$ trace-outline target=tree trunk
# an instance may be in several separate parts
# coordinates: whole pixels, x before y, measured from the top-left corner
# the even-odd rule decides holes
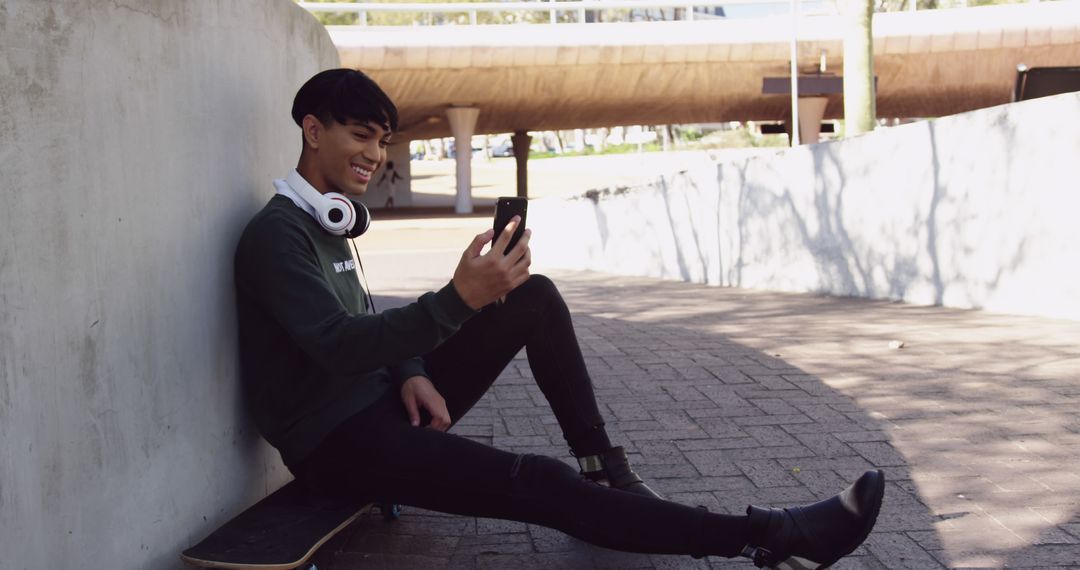
[[[845,24],[844,47],[844,75],[843,79],[844,101],[845,137],[874,130],[876,115],[876,97],[874,79],[872,28],[873,0],[843,0],[843,16]]]

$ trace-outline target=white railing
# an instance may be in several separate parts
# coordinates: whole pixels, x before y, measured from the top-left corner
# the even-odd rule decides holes
[[[314,13],[358,13],[358,25],[368,25],[367,15],[371,13],[468,14],[470,24],[477,25],[477,13],[502,13],[545,12],[549,14],[548,21],[553,24],[559,22],[559,13],[576,14],[576,22],[587,22],[586,13],[590,11],[627,10],[681,9],[683,20],[694,20],[696,8],[720,8],[737,5],[788,5],[788,0],[584,0],[574,1],[547,1],[531,2],[525,1],[460,3],[415,3],[325,2],[297,2],[300,6]],[[808,0],[805,4],[834,7],[833,2]],[[697,17],[715,17],[710,14],[696,13]]]
[[[571,21],[583,23],[587,21],[586,13],[592,11],[621,10],[642,11],[674,9],[671,19],[693,20],[697,18],[716,18],[717,16],[704,12],[696,12],[695,7],[704,9],[754,5],[774,6],[778,8],[770,14],[791,13],[782,7],[788,5],[791,0],[581,0],[538,1],[416,3],[412,2],[319,2],[297,1],[298,5],[313,13],[346,14],[357,14],[357,25],[368,25],[368,13],[427,14],[467,14],[469,24],[478,25],[478,14],[533,13],[548,12],[547,22],[554,24],[560,21],[560,14],[575,14]],[[836,0],[800,0],[798,10],[800,15],[837,14],[838,8]],[[918,0],[887,0],[877,6],[877,11],[916,11]],[[968,7],[969,0],[937,0],[936,5],[940,8]],[[1036,3],[1041,0],[1013,0],[1009,3]]]

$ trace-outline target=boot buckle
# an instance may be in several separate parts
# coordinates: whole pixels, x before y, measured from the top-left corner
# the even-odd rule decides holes
[[[771,566],[773,562],[773,554],[770,550],[760,547],[748,546],[743,549],[741,555],[751,559],[757,568],[763,568],[766,566]]]
[[[599,455],[590,455],[588,456],[578,457],[577,459],[581,472],[584,473],[599,472],[604,471],[604,463]]]

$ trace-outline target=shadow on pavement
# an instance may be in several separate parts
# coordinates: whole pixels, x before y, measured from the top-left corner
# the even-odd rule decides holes
[[[563,288],[613,441],[627,448],[642,477],[671,500],[729,514],[742,514],[748,503],[779,507],[810,502],[834,494],[868,468],[884,468],[889,481],[881,517],[871,539],[838,567],[940,567],[928,550],[941,543],[936,531],[940,519],[922,501],[905,457],[891,444],[887,422],[864,410],[850,394],[835,388],[773,352],[752,347],[709,329],[724,313],[746,309],[701,306],[701,295],[678,296],[678,286],[650,296],[650,288],[622,288],[591,284]],[[593,547],[553,530],[523,523],[459,517],[409,508],[399,521],[389,524],[368,516],[322,549],[316,561],[320,568],[703,568],[733,565],[751,569],[749,561],[629,554]],[[535,387],[523,352],[502,375],[491,391],[453,430],[457,433],[510,451],[548,454],[570,462],[561,433],[540,391]],[[740,320],[787,313],[784,306],[755,308]],[[398,297],[376,298],[380,308],[403,304],[413,299]]]

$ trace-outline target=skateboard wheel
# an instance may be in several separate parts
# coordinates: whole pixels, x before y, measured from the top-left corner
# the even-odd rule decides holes
[[[392,521],[397,519],[401,516],[402,509],[399,504],[381,504],[380,508],[384,521]]]

